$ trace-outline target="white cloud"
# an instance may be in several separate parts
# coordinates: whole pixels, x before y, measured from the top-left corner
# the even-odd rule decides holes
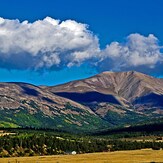
[[[87,25],[75,22],[77,21],[68,20],[61,22],[57,20],[48,17],[44,19],[36,21],[32,23],[28,23],[28,21],[20,22],[17,20],[11,20],[0,18],[0,53],[1,67],[20,69],[30,69],[53,68],[61,68],[64,66],[68,66],[76,64],[81,64],[85,59],[89,59],[99,51],[98,39],[87,29]],[[24,62],[22,63],[18,62]]]
[[[111,69],[114,71],[134,70],[136,70],[142,67],[148,68],[151,72],[153,68],[157,68],[158,65],[163,67],[163,56],[160,51],[160,47],[161,48],[158,44],[158,39],[152,34],[146,37],[142,35],[138,34],[130,34],[127,38],[126,42],[124,43],[113,42],[109,45],[107,45],[105,50],[102,53],[102,59],[99,63],[99,69],[105,70],[107,69]]]
[[[163,56],[160,51],[161,47],[158,43],[158,39],[151,33],[148,37],[138,34],[130,34],[127,38],[125,42],[121,43],[117,42],[112,42],[109,46],[108,44],[104,50],[99,49],[99,41],[97,37],[92,32],[88,30],[88,25],[84,24],[71,20],[62,21],[58,20],[48,17],[44,18],[46,19],[36,21],[32,23],[30,23],[27,21],[20,22],[19,20],[12,20],[0,18],[0,67],[11,69],[29,69],[33,70],[48,69],[53,69],[55,70],[76,65],[82,64],[86,62],[91,64],[100,71],[107,70],[117,71],[132,70],[136,70],[149,72],[156,71],[163,71]]]

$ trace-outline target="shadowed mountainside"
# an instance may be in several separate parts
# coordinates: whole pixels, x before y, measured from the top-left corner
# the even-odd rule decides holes
[[[49,86],[36,86],[25,83],[0,83],[0,127],[20,127],[18,126],[27,127],[25,126],[31,127],[59,129],[76,132],[99,130],[97,129],[121,126],[127,126],[133,124],[142,122],[157,117],[162,117],[163,113],[163,79],[159,79],[140,73],[132,71],[127,72],[105,72],[86,79],[74,81],[62,85],[47,87]]]
[[[73,129],[88,130],[88,124],[91,129],[97,128],[102,126],[101,125],[105,124],[100,117],[95,114],[90,108],[73,101],[56,95],[39,87],[30,84],[24,83],[0,83],[0,127],[12,127],[21,126],[25,127],[26,126],[46,128],[62,129],[73,130]]]
[[[97,99],[93,101],[96,101],[97,103],[104,102],[108,102],[114,104],[120,105],[128,108],[132,107],[137,110],[152,109],[152,107],[156,107],[155,112],[157,112],[163,108],[163,79],[161,79],[155,78],[138,72],[132,71],[128,71],[130,72],[104,72],[102,73],[86,79],[74,81],[64,84],[56,86],[48,87],[46,89],[53,93],[73,100],[82,103],[82,102],[87,103],[91,102],[90,99],[94,98],[94,94],[100,94],[104,95],[99,98],[96,95]],[[81,99],[86,99],[88,100],[82,101],[78,100],[81,96]],[[104,98],[107,97],[107,100]],[[88,98],[88,94],[90,95]],[[161,113],[160,111],[159,114]]]

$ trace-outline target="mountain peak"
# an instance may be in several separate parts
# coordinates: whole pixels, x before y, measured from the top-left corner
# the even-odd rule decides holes
[[[134,74],[132,75],[137,74],[139,74],[146,75],[146,74],[136,71],[132,70],[134,71],[126,71],[120,72],[106,71],[105,71],[100,74],[116,74],[114,75],[122,74],[130,75]]]
[[[163,94],[163,82],[159,79],[150,76],[142,73],[140,72],[134,71],[118,72],[106,71],[99,74],[86,79],[74,81],[68,83],[53,87],[50,88],[52,92],[73,92],[78,93],[95,92],[99,92],[105,94],[107,94],[122,98],[126,100],[131,102],[132,101],[136,98],[147,94],[152,92],[155,93],[159,94]]]
[[[155,80],[157,79],[153,77],[148,75],[141,72],[136,71],[132,71],[116,72],[109,71],[105,71],[100,74],[93,76],[93,78],[97,76],[105,77],[110,78],[114,78],[121,79],[126,80],[124,79],[128,80],[130,78],[136,78],[140,80],[149,80],[153,79]]]

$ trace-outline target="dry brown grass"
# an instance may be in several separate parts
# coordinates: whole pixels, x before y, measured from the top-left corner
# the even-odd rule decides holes
[[[47,156],[43,156],[25,157],[5,158],[0,158],[0,163],[148,163],[152,162],[163,163],[163,150],[156,151],[145,149],[147,150],[143,150],[125,151],[110,152],[96,153],[87,154],[71,155],[65,155]]]
[[[0,136],[10,135],[14,135],[16,133],[0,133]]]

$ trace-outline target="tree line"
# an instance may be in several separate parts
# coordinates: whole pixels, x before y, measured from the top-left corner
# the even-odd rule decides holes
[[[72,151],[76,151],[78,153],[86,153],[101,152],[108,151],[129,150],[134,150],[138,149],[151,148],[155,150],[162,149],[163,147],[163,143],[161,142],[146,142],[129,141],[115,140],[99,137],[82,137],[72,136],[68,137],[66,136],[62,136],[62,137],[51,134],[41,133],[43,134],[33,133],[26,133],[22,134],[23,133],[19,134],[2,136],[0,138],[0,157],[8,157],[25,156],[46,155],[66,154],[70,154]]]

